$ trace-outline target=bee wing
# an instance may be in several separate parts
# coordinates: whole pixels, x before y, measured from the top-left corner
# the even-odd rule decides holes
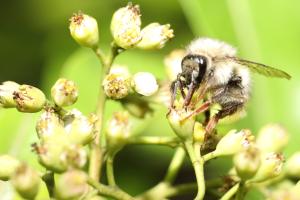
[[[226,57],[226,59],[229,59],[241,65],[248,67],[251,71],[261,74],[265,76],[282,78],[291,79],[291,76],[287,73],[281,70],[263,64],[250,61],[233,57]]]

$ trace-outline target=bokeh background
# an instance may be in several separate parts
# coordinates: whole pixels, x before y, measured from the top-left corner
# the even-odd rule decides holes
[[[122,54],[117,58],[116,63],[125,64],[130,68],[131,72],[146,71],[154,73],[158,78],[163,79],[165,74],[163,59],[172,49],[185,47],[193,38],[201,36],[217,38],[232,44],[238,48],[240,57],[250,60],[267,64],[284,70],[293,76],[290,81],[268,78],[253,74],[253,93],[247,109],[248,113],[246,117],[233,124],[225,126],[224,131],[233,128],[249,128],[255,133],[265,124],[273,122],[280,123],[287,129],[291,136],[289,144],[284,153],[288,157],[291,153],[300,149],[300,130],[299,126],[300,112],[300,60],[299,56],[300,48],[300,1],[296,0],[222,0],[134,0],[141,8],[143,25],[153,22],[170,23],[175,32],[175,37],[164,49],[157,51],[149,51],[131,50]],[[93,112],[96,103],[99,69],[99,63],[96,57],[90,50],[78,46],[69,35],[68,26],[68,20],[73,13],[80,10],[97,18],[100,29],[100,42],[103,49],[107,50],[111,39],[109,27],[111,16],[116,9],[127,4],[127,1],[115,0],[23,0],[1,1],[0,14],[0,81],[11,80],[21,83],[31,84],[42,88],[48,95],[52,84],[60,77],[72,78],[80,87],[80,98],[75,107],[86,113]],[[133,194],[137,194],[158,182],[163,175],[171,158],[173,150],[161,147],[148,147],[135,146],[126,148],[119,155],[115,163],[117,180],[121,187]],[[8,153],[39,167],[35,156],[31,151],[30,144],[37,140],[34,128],[38,115],[18,113],[14,110],[0,110],[0,154]],[[152,117],[147,118],[142,135],[173,135],[165,118],[166,108],[157,107]],[[230,159],[217,159],[207,164],[207,176],[223,176],[230,164]],[[181,181],[192,181],[194,176],[190,166],[187,161],[179,177]],[[122,108],[118,105],[109,101],[108,107],[107,118],[115,111]],[[247,199],[264,199],[258,192],[253,192],[247,195]]]

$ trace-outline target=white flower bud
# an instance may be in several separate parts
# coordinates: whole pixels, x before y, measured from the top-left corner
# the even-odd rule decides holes
[[[283,163],[284,159],[282,155],[274,152],[270,153],[266,153],[262,155],[261,160],[261,164],[256,174],[251,181],[254,182],[262,182],[269,179],[273,178],[279,175],[282,171]]]
[[[172,129],[173,129],[177,136],[184,140],[185,140],[192,137],[193,135],[194,128],[195,122],[195,118],[194,116],[187,119],[185,119],[186,117],[190,115],[192,111],[183,109],[179,110],[172,109],[168,115],[167,117]]]
[[[41,180],[39,176],[36,171],[35,171],[29,167],[27,165],[23,164],[17,169],[11,180],[12,182],[12,184],[18,193],[23,197],[27,199],[34,199],[38,193]]]
[[[132,125],[129,119],[129,114],[130,113],[122,111],[124,112],[118,112],[114,113],[113,117],[108,122],[106,129],[106,138],[107,140],[108,150],[113,153],[119,151],[124,145],[126,143],[126,139],[130,137],[131,132],[132,128]]]
[[[181,64],[182,60],[182,58],[186,55],[186,51],[182,49],[178,49],[174,50],[169,54],[165,57],[164,62],[167,75],[169,79],[169,80],[174,81],[177,77],[178,74],[182,72]]]
[[[131,80],[129,72],[127,68],[123,66],[113,66],[113,68],[111,69],[109,74],[105,76],[105,77],[102,84],[103,85],[105,94],[110,98],[115,99],[121,99],[125,97],[130,93],[131,89]]]
[[[87,153],[85,149],[80,145],[74,145],[72,144],[67,146],[66,150],[63,155],[65,156],[69,166],[69,168],[83,168],[87,161]]]
[[[51,95],[53,100],[56,105],[61,106],[59,107],[69,106],[73,104],[77,101],[78,95],[78,89],[74,82],[73,81],[62,78],[58,79],[51,89]]]
[[[94,132],[95,122],[97,121],[97,117],[95,115],[91,115],[88,117],[84,116],[79,110],[75,109],[74,109],[68,113],[64,119],[65,123],[65,130],[68,135],[68,139],[71,143],[76,144],[85,145],[92,141],[94,137]]]
[[[125,49],[131,48],[135,46],[141,39],[141,25],[140,10],[138,5],[132,5],[130,2],[127,6],[119,9],[114,13],[111,22],[111,32],[115,42],[117,45]]]
[[[215,153],[219,155],[230,155],[235,154],[244,149],[249,147],[252,143],[253,145],[254,137],[249,130],[242,130],[238,132],[236,130],[232,130],[224,136],[219,142],[216,147]]]
[[[163,25],[158,24],[160,23],[151,23],[141,30],[142,39],[137,45],[138,48],[143,49],[147,49],[145,50],[152,49],[160,49],[164,47],[166,42],[170,39],[174,37],[173,30],[171,29],[169,24]]]
[[[59,118],[59,116],[51,110],[46,110],[48,111],[43,112],[40,117],[36,125],[36,130],[39,138],[43,140],[47,140],[47,138],[53,137],[56,135],[65,134],[63,123]]]
[[[287,160],[287,162],[285,166],[285,170],[288,176],[293,177],[299,179],[300,177],[300,153],[299,151],[295,153]]]
[[[99,39],[98,26],[96,19],[92,17],[82,13],[77,13],[79,14],[75,14],[71,17],[70,22],[69,28],[71,35],[76,42],[83,46],[91,48],[96,48],[98,44]]]
[[[241,179],[246,180],[253,177],[256,173],[260,166],[261,158],[260,153],[258,149],[254,147],[250,147],[237,153],[234,157],[233,160],[235,169],[238,175]]]
[[[59,137],[57,134],[56,137],[44,141],[39,145],[36,144],[33,146],[35,151],[38,155],[38,158],[41,165],[48,169],[58,173],[66,171],[68,168],[68,163],[66,151],[68,146],[67,141],[68,143],[67,138],[65,134],[64,134]]]
[[[10,179],[10,178],[15,172],[20,165],[21,164],[20,161],[13,157],[9,155],[1,155],[0,158],[0,180],[6,181]]]
[[[78,199],[87,192],[89,188],[87,182],[87,176],[85,172],[77,170],[71,170],[63,174],[58,176],[56,180],[55,189],[55,195],[57,199],[65,200],[74,199]]]
[[[154,94],[158,91],[158,86],[155,76],[148,72],[139,72],[135,74],[133,78],[133,83],[135,91],[140,94],[146,96],[150,96]]]
[[[278,153],[282,151],[284,147],[288,144],[289,138],[289,136],[286,130],[281,126],[277,124],[271,124],[264,126],[259,132],[257,138],[256,143],[260,150],[264,152],[276,152]]]
[[[25,112],[30,113],[37,112],[43,109],[44,106],[46,102],[46,98],[43,92],[39,89],[35,87],[28,85],[20,85],[18,91],[14,93],[14,101],[15,101],[17,105],[16,106],[17,110],[21,112]]]
[[[18,91],[20,85],[12,81],[6,81],[1,84],[3,85],[0,85],[0,103],[2,107],[7,108],[11,108],[16,107],[16,103],[13,98],[14,98],[14,94]]]

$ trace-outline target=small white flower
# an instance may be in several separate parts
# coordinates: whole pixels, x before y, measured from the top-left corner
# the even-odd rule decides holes
[[[164,47],[166,42],[170,39],[174,37],[173,30],[171,29],[169,24],[163,25],[158,24],[160,23],[152,23],[148,25],[141,31],[142,36],[142,40],[137,44],[137,47],[141,49],[160,49]]]
[[[133,78],[134,86],[135,91],[140,94],[146,96],[150,96],[157,92],[158,88],[158,85],[156,79],[153,74],[152,74],[148,72],[139,72],[135,74]]]
[[[141,29],[140,31],[141,22],[139,6],[137,5],[132,5],[130,2],[127,6],[119,9],[115,12],[112,18],[111,25],[111,32],[114,39],[114,42],[119,46],[125,49],[131,48],[135,46],[141,39]]]
[[[69,106],[73,104],[77,101],[78,97],[78,89],[74,82],[70,80],[68,80],[64,78],[59,78],[51,89],[51,95],[56,105],[61,106],[59,107]]]
[[[126,67],[117,65],[118,66],[113,66],[108,75],[106,75],[103,81],[102,86],[103,84],[105,94],[110,98],[115,99],[121,99],[125,97],[130,93],[131,89],[131,79],[130,74],[127,68]]]
[[[5,108],[11,108],[16,107],[16,103],[13,98],[14,98],[14,94],[17,90],[18,91],[20,85],[19,84],[12,81],[4,81],[0,86],[0,104]]]
[[[98,25],[96,20],[92,17],[85,14],[79,13],[78,14],[74,14],[70,20],[70,24],[69,27],[71,35],[75,41],[79,43],[80,45],[92,48],[95,48],[98,44],[99,37],[98,32]]]

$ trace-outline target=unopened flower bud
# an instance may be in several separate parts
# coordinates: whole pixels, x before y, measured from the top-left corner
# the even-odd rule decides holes
[[[37,112],[43,109],[44,106],[46,102],[46,98],[43,92],[39,89],[35,87],[28,85],[20,85],[18,91],[14,93],[14,101],[15,101],[17,105],[16,106],[17,110],[21,112],[25,112],[30,113]]]
[[[48,111],[43,112],[40,117],[36,125],[36,130],[39,138],[43,140],[48,138],[57,135],[65,134],[65,132],[62,120],[60,120],[59,116],[51,110],[46,110]]]
[[[174,131],[178,137],[184,140],[192,137],[193,135],[194,128],[195,122],[195,117],[193,116],[189,118],[185,119],[191,114],[192,111],[187,111],[184,109],[178,110],[172,109],[168,115],[168,120],[171,127]]]
[[[169,79],[169,80],[174,81],[177,77],[178,74],[182,72],[181,66],[182,58],[186,55],[186,51],[182,49],[177,49],[175,50],[174,50],[169,54],[165,57],[164,62],[167,75]]]
[[[20,165],[20,161],[13,157],[9,155],[1,155],[0,158],[0,180],[6,181],[10,179],[10,178],[15,172]]]
[[[246,148],[248,148],[252,143],[253,145],[254,137],[249,130],[242,130],[238,132],[236,130],[232,130],[224,136],[219,142],[217,145],[215,152],[216,154],[221,155],[230,155],[235,154]]]
[[[193,134],[194,141],[199,143],[203,143],[205,138],[206,131],[202,124],[198,122],[195,122]]]
[[[5,108],[11,108],[16,107],[16,103],[13,98],[14,97],[14,93],[18,91],[19,87],[19,84],[12,81],[5,81],[7,82],[3,82],[1,86],[0,84],[0,105]]]
[[[41,180],[39,176],[36,171],[35,171],[26,165],[24,164],[18,168],[16,172],[13,176],[11,180],[14,187],[19,194],[23,197],[27,199],[34,199],[38,192],[39,191],[39,187]]]
[[[105,94],[110,98],[115,99],[121,99],[125,97],[130,93],[131,89],[131,80],[129,72],[127,68],[122,66],[114,66],[110,71],[110,72],[104,79],[102,85],[103,85]]]
[[[140,94],[146,96],[150,96],[154,94],[158,91],[158,86],[155,76],[148,72],[139,72],[135,74],[133,78],[133,83],[135,91]]]
[[[262,182],[269,179],[273,178],[279,175],[282,171],[283,163],[284,159],[282,155],[274,152],[270,153],[266,153],[262,155],[261,160],[261,164],[256,174],[251,181],[254,182]]]
[[[76,144],[85,145],[92,141],[94,137],[94,127],[97,120],[97,117],[93,114],[88,117],[84,116],[81,112],[76,109],[74,109],[68,113],[64,119],[65,123],[65,130],[68,135],[68,138],[71,143]]]
[[[111,22],[111,32],[115,42],[117,45],[125,49],[131,48],[135,46],[141,39],[141,25],[140,10],[138,5],[132,5],[130,2],[127,6],[119,9],[114,13]]]
[[[69,106],[74,104],[77,100],[78,96],[78,89],[74,82],[73,81],[62,78],[59,78],[51,89],[51,95],[53,100],[55,104],[61,107]]]
[[[39,145],[34,145],[34,149],[38,155],[38,158],[41,165],[48,169],[58,173],[66,171],[68,168],[68,163],[66,151],[67,149],[67,144],[63,143],[68,140],[67,139],[67,138],[60,137],[60,138],[48,140],[45,142],[43,142]]]
[[[260,166],[261,158],[260,153],[258,149],[254,147],[250,147],[237,153],[234,157],[233,160],[236,172],[241,179],[246,180],[252,178],[256,173]]]
[[[138,48],[143,49],[147,49],[145,50],[152,49],[160,49],[164,47],[166,42],[170,39],[174,37],[173,31],[170,27],[170,24],[162,25],[161,25],[158,23],[151,23],[141,30],[142,39],[137,45]]]
[[[76,199],[80,199],[81,196],[86,193],[89,188],[87,182],[87,175],[83,171],[77,170],[70,170],[61,175],[58,176],[55,183],[55,196],[59,199],[63,200]]]
[[[281,126],[277,124],[271,124],[264,126],[259,132],[257,138],[256,143],[260,150],[264,152],[276,152],[278,153],[282,151],[284,147],[288,144],[289,138],[289,136],[286,130]]]
[[[86,47],[93,48],[97,47],[99,39],[98,26],[96,19],[88,15],[78,12],[80,13],[75,14],[71,17],[70,22],[69,28],[71,35],[75,41],[81,45]]]
[[[106,131],[107,143],[109,151],[113,152],[113,153],[119,150],[123,147],[126,142],[126,139],[130,137],[132,125],[129,119],[129,113],[124,111],[122,112],[117,112],[113,115],[112,119],[108,121],[108,126],[107,124]]]
[[[295,184],[297,185],[294,185],[291,189],[290,194],[291,192],[291,198],[292,196],[291,200],[298,200],[296,199],[300,197],[300,181],[299,181]]]
[[[87,153],[85,149],[80,145],[69,145],[66,149],[66,150],[63,155],[65,156],[68,163],[69,167],[74,168],[83,168],[87,161]]]
[[[288,159],[286,164],[285,167],[286,174],[291,177],[293,177],[299,179],[300,177],[300,152],[297,152],[295,153]]]

